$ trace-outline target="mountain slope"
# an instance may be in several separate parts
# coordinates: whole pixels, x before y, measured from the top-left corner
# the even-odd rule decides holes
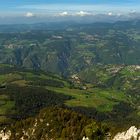
[[[110,86],[110,79],[112,80],[114,76],[109,75],[108,71],[104,71],[103,67],[96,67],[96,70],[98,70],[98,75],[95,75],[91,74],[91,78],[95,79],[96,77],[96,82],[91,82],[89,83],[80,78],[77,80],[77,76],[66,80],[63,78],[57,75],[40,71],[36,71],[28,70],[7,65],[0,65],[0,100],[1,104],[0,106],[1,114],[0,119],[2,124],[4,123],[8,123],[17,119],[27,118],[28,117],[33,116],[39,112],[39,110],[45,107],[55,106],[57,105],[61,107],[68,108],[100,121],[107,121],[117,123],[116,119],[117,120],[124,122],[126,122],[129,124],[134,124],[139,121],[139,83],[135,84],[132,82],[136,82],[133,75],[137,76],[137,70],[133,73],[132,77],[128,76],[128,73],[126,73],[121,77],[121,81],[129,80],[129,86],[123,85],[122,83],[118,84],[113,83],[119,83],[119,76]],[[109,70],[114,70],[115,66],[106,66],[104,69]],[[121,71],[124,71],[128,68],[124,66]],[[85,77],[83,77],[86,81],[86,74],[84,74]],[[105,78],[101,76],[104,74]],[[115,74],[119,75],[120,72]],[[126,88],[126,90],[123,89]],[[135,90],[132,89],[135,88]]]

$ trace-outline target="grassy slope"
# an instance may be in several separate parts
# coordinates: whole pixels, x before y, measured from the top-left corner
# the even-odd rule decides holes
[[[67,99],[69,100],[65,101],[65,105],[72,107],[79,107],[94,108],[98,111],[101,112],[108,113],[106,112],[110,112],[113,110],[114,106],[119,105],[120,102],[128,103],[132,103],[133,105],[133,95],[131,98],[124,92],[126,91],[121,91],[114,88],[104,88],[94,87],[92,86],[96,84],[86,84],[86,86],[90,87],[86,90],[78,89],[79,88],[70,87],[70,83],[65,80],[57,75],[47,74],[43,72],[35,72],[28,70],[19,70],[15,69],[10,72],[10,71],[3,74],[1,72],[0,77],[0,82],[1,84],[5,83],[8,85],[12,84],[16,84],[18,86],[40,87],[44,87],[49,90],[54,91],[58,94],[67,95],[73,97],[72,99]],[[14,113],[14,110],[11,109],[13,108],[15,103],[6,95],[2,92],[0,92],[0,102],[4,102],[4,100],[7,100],[5,105],[0,105],[0,112],[2,112],[1,120],[3,121],[3,116],[6,115],[9,110],[13,110],[9,113]],[[49,79],[53,80],[53,83],[58,82],[63,83],[63,86],[60,87],[52,84],[53,85],[47,85],[48,80],[51,80]],[[139,115],[139,111],[137,109],[136,113],[132,112],[130,116],[132,119],[134,115]],[[7,71],[12,68],[5,65],[0,65],[1,69],[5,67]],[[36,85],[39,83],[33,83],[37,81],[43,81],[43,85]],[[106,81],[107,78],[102,77],[102,81]],[[105,72],[105,77],[110,77]],[[121,71],[124,73],[125,69]],[[33,84],[30,84],[31,81]]]
[[[55,81],[59,81],[63,82],[65,86],[60,88],[60,87],[49,86],[45,87],[50,90],[54,91],[60,94],[60,93],[74,97],[74,99],[68,100],[66,103],[66,105],[76,107],[74,106],[89,107],[93,107],[97,109],[99,111],[105,112],[110,111],[112,110],[114,105],[119,103],[121,101],[127,101],[127,99],[126,95],[122,92],[109,89],[104,89],[94,88],[90,88],[87,90],[82,90],[73,88],[69,88],[69,83],[68,83],[59,77],[56,76],[55,78],[48,75],[42,74],[37,75],[27,71],[28,72],[19,72],[16,74],[14,73],[10,74],[6,74],[6,76],[1,76],[7,78],[4,80],[9,81],[9,79],[15,78],[14,79],[12,82],[12,83],[16,83],[23,86],[24,84],[27,85],[29,81],[31,81],[34,79],[39,79],[41,78],[42,80],[47,79],[55,79]],[[23,76],[25,78],[20,78]]]
[[[125,94],[123,92],[117,91],[119,92],[109,89],[105,90],[97,88],[92,88],[87,90],[71,89],[67,88],[69,87],[61,88],[47,87],[48,89],[53,90],[59,93],[62,93],[66,95],[70,95],[75,98],[74,99],[68,100],[66,103],[66,105],[74,107],[76,106],[85,107],[93,107],[97,109],[99,111],[103,112],[107,112],[112,110],[114,105],[118,104],[121,101],[126,101],[127,103],[127,98]]]

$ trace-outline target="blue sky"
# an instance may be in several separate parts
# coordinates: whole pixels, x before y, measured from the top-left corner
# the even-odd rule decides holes
[[[86,3],[95,4],[104,4],[102,3],[106,4],[104,3],[109,4],[113,4],[117,3],[120,4],[135,3],[135,4],[140,3],[139,0],[0,0],[2,6],[3,5],[12,5],[10,4],[17,5],[32,4],[38,4],[53,3],[57,4],[60,3],[64,3],[68,4],[72,3],[77,4],[75,3],[82,4],[88,4]]]
[[[123,13],[132,11],[135,12],[139,12],[140,6],[140,0],[0,0],[0,16],[19,16],[27,14],[28,15],[32,16],[34,14],[46,15],[53,14],[62,14],[66,15],[73,12],[77,13],[81,11],[87,13],[93,12],[94,13],[103,13],[107,12],[116,13]]]

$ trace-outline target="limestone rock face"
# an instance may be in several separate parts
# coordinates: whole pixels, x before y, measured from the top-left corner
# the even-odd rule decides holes
[[[140,140],[140,129],[138,129],[134,126],[133,126],[131,127],[126,131],[121,133],[119,133],[112,139],[115,140]]]
[[[83,140],[89,140],[89,138],[84,136],[82,139]]]
[[[0,132],[0,140],[9,140],[11,135],[11,131],[4,132],[2,129]]]

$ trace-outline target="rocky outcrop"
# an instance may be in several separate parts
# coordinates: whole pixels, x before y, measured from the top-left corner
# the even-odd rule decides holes
[[[134,126],[133,126],[131,127],[126,131],[121,133],[119,133],[112,139],[115,140],[140,140],[140,129],[138,129]]]
[[[84,136],[82,139],[83,140],[89,140],[89,138]]]
[[[9,129],[6,133],[5,130],[1,130],[0,133],[0,140],[9,140],[11,135],[11,131]]]

